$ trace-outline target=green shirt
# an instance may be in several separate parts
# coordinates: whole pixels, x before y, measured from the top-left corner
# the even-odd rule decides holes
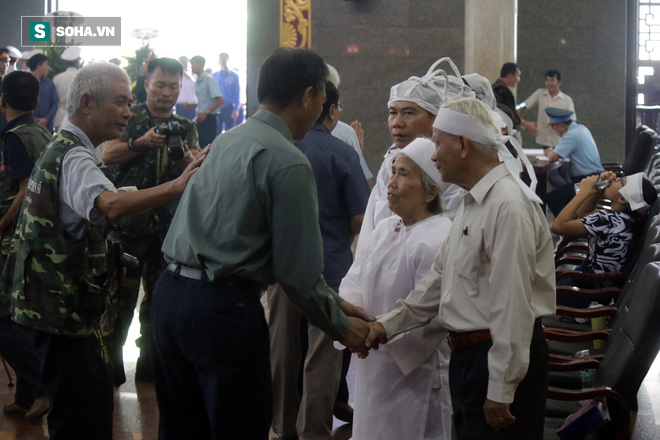
[[[322,242],[318,219],[317,191],[314,176],[308,160],[293,144],[291,133],[283,120],[271,112],[261,109],[245,123],[216,138],[206,159],[185,190],[162,248],[166,260],[197,268],[204,268],[209,279],[215,281],[230,277],[238,277],[265,287],[275,281],[280,283],[293,303],[310,321],[334,339],[340,339],[346,336],[349,326],[348,320],[337,305],[342,301],[322,278],[323,265]]]

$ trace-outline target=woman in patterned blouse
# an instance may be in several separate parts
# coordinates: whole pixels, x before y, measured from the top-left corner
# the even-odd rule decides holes
[[[641,172],[624,178],[618,178],[612,171],[606,171],[598,175],[594,175],[583,179],[580,184],[580,190],[568,205],[560,212],[551,228],[553,233],[574,238],[589,238],[588,254],[577,270],[595,273],[620,271],[630,254],[635,238],[636,217],[644,212],[657,199],[657,194],[652,184]],[[579,307],[588,307],[589,299],[566,297],[559,295],[557,299],[558,304]],[[602,287],[590,282],[571,280],[563,280],[559,284],[590,288]],[[611,209],[596,210],[596,206],[601,197],[611,201]],[[599,179],[608,182],[606,189],[598,190],[595,185]]]

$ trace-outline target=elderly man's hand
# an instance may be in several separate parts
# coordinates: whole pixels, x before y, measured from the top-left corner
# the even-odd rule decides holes
[[[353,352],[359,354],[357,355],[366,357],[368,349],[365,345],[365,341],[370,331],[369,324],[363,320],[355,317],[348,317],[350,325],[349,331],[346,337],[338,342],[340,343],[348,348]]]
[[[184,191],[187,184],[191,177],[196,173],[210,150],[210,146],[207,146],[188,164],[180,176],[176,179],[171,182],[175,191],[180,194]]]
[[[133,145],[138,148],[142,150],[152,149],[156,149],[160,148],[165,145],[166,136],[155,133],[156,127],[152,127],[151,129],[147,131],[144,135],[134,141],[133,140]]]
[[[369,332],[365,341],[365,345],[367,349],[378,349],[379,344],[383,344],[387,342],[387,338],[385,330],[382,324],[376,321],[377,322],[369,322]],[[358,357],[365,358],[369,353],[358,353]]]
[[[487,423],[494,429],[498,431],[505,429],[515,422],[515,417],[511,414],[508,403],[500,403],[487,399],[486,400],[484,406],[484,411]]]

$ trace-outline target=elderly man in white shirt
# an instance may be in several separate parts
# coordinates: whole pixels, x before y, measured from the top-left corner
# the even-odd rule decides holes
[[[54,128],[56,132],[63,126],[67,119],[67,100],[69,87],[78,72],[80,60],[81,49],[77,46],[72,46],[63,51],[61,57],[67,66],[65,71],[55,76],[53,80],[59,98],[58,109],[53,122]]]
[[[431,270],[421,280],[405,301],[398,301],[396,307],[373,324],[367,343],[385,342],[401,333],[438,319],[449,331],[449,342],[452,349],[449,378],[454,416],[454,426],[458,439],[543,439],[548,353],[540,318],[555,312],[555,288],[552,238],[537,195],[519,179],[515,162],[499,160],[498,153],[508,157],[504,143],[511,138],[497,133],[489,108],[475,99],[464,99],[444,105],[434,122],[433,138],[436,148],[433,158],[444,180],[458,185],[466,191],[447,240],[437,256]]]

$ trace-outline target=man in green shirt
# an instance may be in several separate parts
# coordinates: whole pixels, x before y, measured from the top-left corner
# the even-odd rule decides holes
[[[367,318],[362,310],[342,300],[324,281],[321,234],[319,229],[317,193],[314,176],[308,160],[293,144],[293,139],[302,139],[321,114],[328,72],[324,62],[315,52],[303,49],[277,49],[262,65],[257,93],[261,108],[244,124],[217,138],[204,165],[182,198],[163,245],[168,270],[162,273],[153,295],[152,312],[152,335],[155,360],[154,377],[160,412],[160,439],[217,438],[266,439],[272,418],[272,400],[268,329],[259,299],[260,292],[268,285],[279,282],[295,306],[308,317],[309,322],[352,349],[360,351],[366,336],[366,323],[355,316]]]

